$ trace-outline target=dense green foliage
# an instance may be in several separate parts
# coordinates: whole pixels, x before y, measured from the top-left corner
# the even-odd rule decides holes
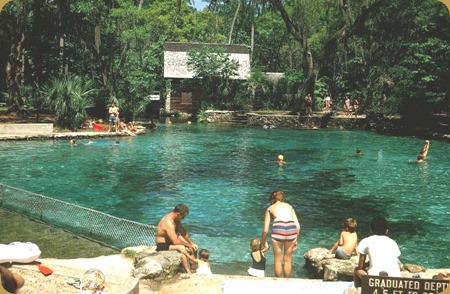
[[[203,92],[201,101],[201,105],[196,108],[202,109],[206,107],[217,107],[222,109],[232,107],[235,96],[236,97],[237,93],[233,91],[235,83],[232,79],[232,77],[237,75],[238,66],[239,66],[237,61],[233,60],[223,47],[204,47],[198,50],[194,49],[188,52],[188,58],[187,63],[188,69],[194,73],[194,77],[193,84],[200,88]]]
[[[308,93],[313,94],[316,109],[321,107],[321,99],[327,90],[331,93],[335,107],[340,108],[345,95],[359,98],[363,111],[374,110],[416,119],[438,112],[450,112],[450,16],[446,6],[436,0],[327,0],[209,1],[209,6],[198,12],[189,2],[168,0],[114,0],[102,1],[80,0],[13,0],[4,7],[0,16],[0,92],[4,92],[10,111],[23,111],[26,104],[33,104],[37,109],[46,108],[78,119],[70,123],[61,117],[57,123],[73,129],[84,112],[81,108],[93,104],[98,117],[106,118],[106,106],[113,100],[120,105],[122,114],[129,120],[149,109],[162,107],[145,99],[154,90],[162,91],[164,98],[170,82],[163,79],[163,42],[195,42],[252,45],[252,75],[247,81],[230,80],[235,67],[229,59],[217,59],[208,66],[205,62],[205,56],[225,57],[223,52],[199,52],[191,54],[191,65],[197,76],[196,81],[207,96],[197,107],[198,112],[210,107],[220,109],[274,109],[298,111],[303,105],[303,97]],[[89,88],[96,90],[89,103],[73,102],[72,109],[62,109],[74,95],[67,89],[74,79],[93,81]],[[276,80],[270,79],[263,72],[283,72],[284,78]],[[47,91],[48,97],[41,97],[43,89],[58,88],[61,83],[67,90]],[[204,71],[209,66],[220,71],[219,75]],[[61,97],[51,99],[50,92]],[[79,84],[80,89],[87,90],[86,85]],[[54,103],[43,104],[44,98]],[[227,66],[216,66],[219,62]]]
[[[86,109],[92,106],[92,100],[91,98],[95,91],[92,87],[93,83],[90,81],[85,81],[81,78],[77,76],[70,76],[52,80],[51,85],[44,85],[38,94],[49,108],[55,112],[56,118],[56,123],[58,127],[74,130],[78,129],[81,124],[87,119]]]

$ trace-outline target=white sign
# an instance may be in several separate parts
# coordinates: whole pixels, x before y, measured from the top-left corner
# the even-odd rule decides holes
[[[156,91],[151,94],[152,95],[147,96],[147,99],[152,101],[156,101],[160,100],[160,95],[159,91]]]

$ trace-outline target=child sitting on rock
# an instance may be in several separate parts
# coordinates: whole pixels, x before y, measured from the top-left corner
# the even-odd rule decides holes
[[[356,253],[357,240],[358,240],[357,234],[355,230],[357,225],[356,219],[351,218],[347,218],[342,221],[342,228],[339,239],[332,247],[325,256],[324,258],[333,258],[335,257],[339,259],[349,260],[354,252]]]

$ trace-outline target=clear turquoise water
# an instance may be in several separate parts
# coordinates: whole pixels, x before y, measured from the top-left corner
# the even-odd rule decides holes
[[[385,215],[391,223],[390,236],[397,241],[402,252],[401,262],[421,264],[430,268],[449,268],[449,222],[450,160],[448,143],[432,141],[427,164],[412,163],[423,144],[423,140],[418,138],[386,136],[361,131],[303,130],[249,128],[228,126],[175,124],[162,125],[142,136],[120,139],[120,146],[114,146],[115,139],[96,139],[93,144],[87,144],[88,140],[78,140],[78,146],[70,147],[67,141],[0,142],[0,182],[34,192],[98,210],[116,216],[144,223],[155,224],[178,203],[186,203],[192,212],[183,222],[199,246],[210,250],[214,273],[244,274],[250,263],[248,244],[252,237],[260,236],[263,223],[263,216],[271,190],[282,189],[285,193],[286,201],[292,204],[300,218],[302,229],[299,248],[294,257],[294,277],[305,277],[303,254],[313,247],[331,247],[338,237],[341,219],[354,216],[358,221],[359,239],[369,236],[369,224],[372,217],[379,214]],[[274,163],[278,154],[284,154],[287,165],[280,167]],[[268,275],[272,272],[273,256],[268,252]],[[357,146],[363,150],[363,157],[354,156]]]

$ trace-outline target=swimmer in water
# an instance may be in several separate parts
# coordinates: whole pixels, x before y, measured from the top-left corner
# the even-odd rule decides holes
[[[420,152],[419,153],[417,157],[417,163],[422,163],[426,161],[426,157],[430,146],[430,144],[429,140],[425,140],[425,142],[424,146]]]
[[[287,163],[284,161],[284,156],[282,155],[278,155],[276,163],[279,165],[283,165]]]

